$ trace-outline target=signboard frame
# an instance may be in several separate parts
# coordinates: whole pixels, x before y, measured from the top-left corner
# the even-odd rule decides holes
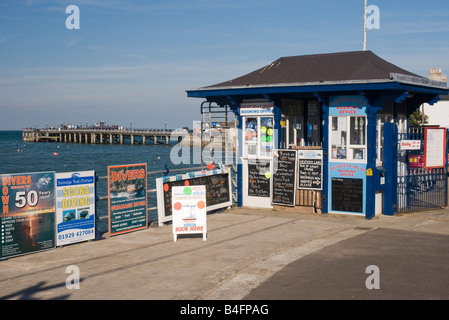
[[[196,234],[200,233],[203,234],[203,241],[206,241],[207,229],[207,220],[206,213],[207,215],[206,198],[206,186],[202,185],[194,185],[190,186],[172,186],[172,204],[173,220],[172,227],[175,243],[177,240],[177,234]]]
[[[429,169],[438,168],[444,168],[446,161],[446,128],[434,127],[426,127],[424,134],[424,167]],[[437,137],[437,134],[442,135]]]
[[[273,164],[274,170],[273,168],[272,183],[272,205],[282,205],[287,206],[294,207],[296,203],[296,196],[297,174],[297,167],[298,155],[297,150],[278,149],[274,151]],[[293,198],[291,202],[279,201],[275,200],[276,189],[276,185],[277,175],[279,172],[279,160],[275,158],[276,156],[281,157],[281,153],[289,153],[294,154],[293,173],[293,185],[292,190]]]
[[[56,233],[55,214],[55,199],[56,195],[55,190],[55,171],[49,171],[47,172],[39,172],[15,174],[4,174],[0,175],[0,179],[2,194],[2,200],[0,214],[0,230],[1,235],[0,246],[0,259],[8,258],[47,250],[54,249],[56,245],[55,237]]]
[[[147,180],[147,163],[141,163],[135,164],[112,166],[108,166],[108,204],[109,226],[109,232],[110,236],[131,232],[148,228],[148,217]],[[116,220],[121,221],[120,225],[130,221],[132,225],[136,221],[141,223],[135,223],[139,226],[129,228],[127,225],[119,231],[113,229],[113,223],[116,223]],[[129,181],[118,188],[114,187],[117,191],[111,191],[111,183],[118,181]],[[137,194],[133,197],[129,195],[135,192]],[[144,223],[141,220],[143,214],[145,218]],[[131,180],[136,181],[134,184],[130,183]],[[117,172],[112,179],[111,176]],[[132,168],[131,171],[126,170]],[[114,192],[114,197],[111,196]]]
[[[96,225],[95,212],[96,208],[95,199],[95,171],[91,171],[56,173],[55,177],[56,181],[56,246],[66,245],[95,239]]]
[[[190,186],[190,180],[203,177],[207,177],[215,175],[227,175],[228,180],[227,187],[229,191],[229,198],[224,202],[218,204],[212,205],[207,205],[207,212],[223,208],[232,206],[232,194],[231,175],[228,169],[219,169],[217,170],[205,170],[187,173],[178,175],[161,177],[156,179],[157,204],[158,216],[158,225],[163,227],[164,223],[172,221],[172,214],[166,216],[165,206],[164,189],[164,185],[171,182],[184,181],[184,184],[188,183]]]

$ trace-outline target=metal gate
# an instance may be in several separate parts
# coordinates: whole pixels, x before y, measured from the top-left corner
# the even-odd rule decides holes
[[[447,178],[447,156],[446,163],[444,168],[434,168],[430,169],[424,167],[424,150],[425,146],[424,131],[425,127],[414,127],[408,129],[407,133],[398,133],[397,154],[397,197],[396,201],[395,212],[399,213],[419,211],[442,208],[447,206],[447,189],[448,185]],[[416,141],[420,141],[420,147],[416,150],[404,150],[404,142],[410,143],[414,142],[417,148]]]

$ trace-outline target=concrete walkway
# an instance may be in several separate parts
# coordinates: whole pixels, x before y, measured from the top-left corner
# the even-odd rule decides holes
[[[439,210],[393,216],[379,216],[369,221],[357,216],[298,214],[246,208],[236,208],[220,213],[208,215],[208,231],[207,240],[203,241],[202,236],[179,236],[177,242],[173,241],[171,225],[152,228],[112,237],[105,235],[103,240],[81,243],[51,250],[8,259],[0,262],[0,299],[40,299],[103,300],[107,299],[186,300],[239,300],[251,297],[250,293],[291,264],[313,254],[378,229],[399,230],[415,233],[423,232],[449,237],[449,210]],[[69,266],[77,266],[81,280],[79,289],[68,289],[65,282],[72,272]],[[448,273],[448,265],[436,265],[435,270]],[[268,299],[264,295],[254,297]]]

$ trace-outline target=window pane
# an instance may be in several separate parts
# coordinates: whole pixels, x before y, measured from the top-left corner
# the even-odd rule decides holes
[[[366,135],[365,128],[365,117],[350,117],[350,133],[351,131],[350,144],[353,145],[365,145],[365,133]]]
[[[263,156],[271,156],[272,148],[273,150],[274,137],[273,118],[261,118],[260,121],[261,121],[260,136],[260,155]]]
[[[347,159],[347,117],[331,117],[331,143],[332,147],[331,154],[332,159]]]
[[[246,118],[246,127],[245,140],[248,141],[257,141],[257,118]]]
[[[318,101],[308,101],[308,105],[307,126],[307,141],[309,146],[314,145],[312,146],[317,146],[321,145],[321,132],[320,128],[321,128],[320,106]]]

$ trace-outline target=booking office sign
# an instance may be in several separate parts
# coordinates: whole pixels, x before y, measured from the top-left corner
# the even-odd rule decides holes
[[[65,245],[84,241],[93,240],[95,237],[95,171],[85,171],[84,172],[56,173],[56,202],[57,246]]]
[[[42,172],[38,173],[10,174],[0,175],[1,191],[0,232],[1,233],[0,248],[0,258],[6,258],[35,252],[53,248],[55,247],[55,172]]]

